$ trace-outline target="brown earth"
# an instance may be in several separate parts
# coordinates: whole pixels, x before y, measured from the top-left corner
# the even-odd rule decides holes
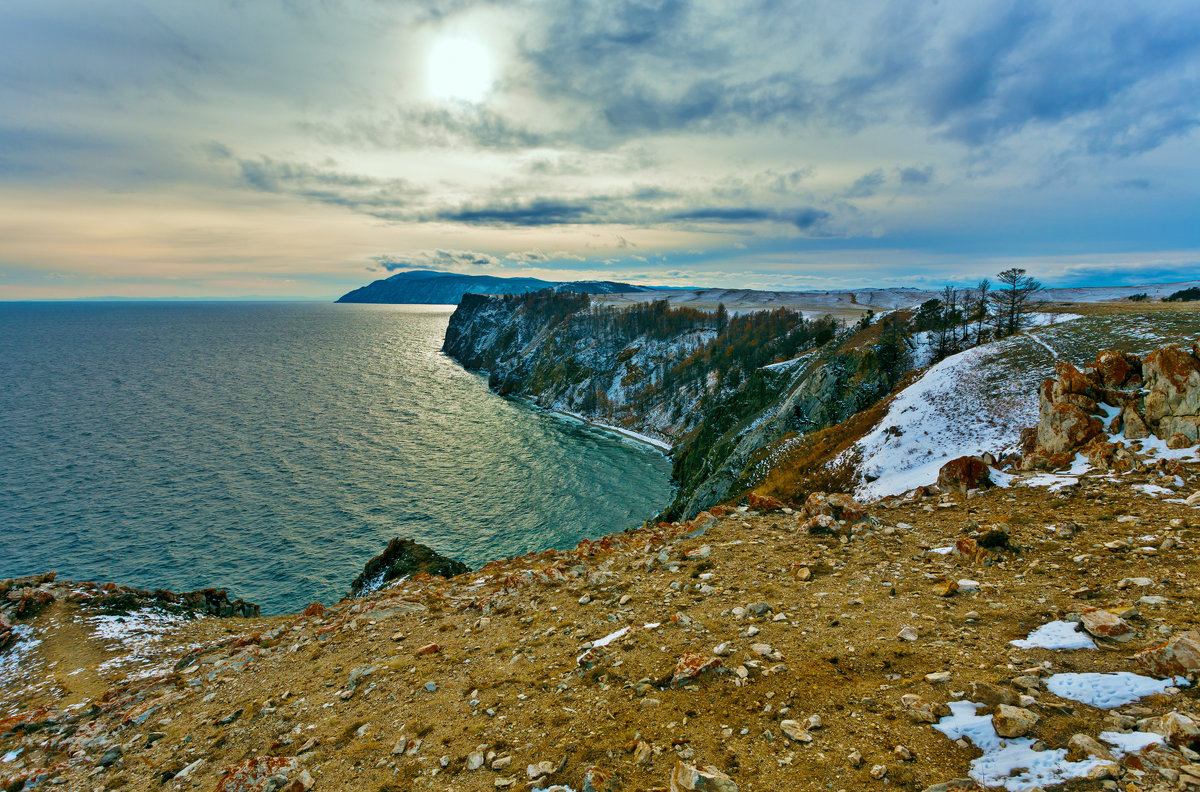
[[[940,706],[985,681],[1015,699],[1014,679],[1062,671],[1139,670],[1130,655],[1200,625],[1200,513],[1183,504],[1134,493],[1131,484],[1156,484],[1185,496],[1200,486],[1200,468],[1189,464],[1169,476],[1143,470],[1118,477],[1093,473],[1063,492],[1021,487],[880,504],[852,536],[811,536],[799,530],[800,512],[744,510],[618,535],[568,551],[512,559],[448,580],[424,576],[307,618],[181,619],[130,659],[130,645],[95,637],[87,606],[60,600],[28,623],[40,639],[0,689],[0,782],[19,790],[29,777],[75,790],[213,790],[239,762],[224,789],[255,789],[247,774],[274,767],[299,790],[311,780],[316,790],[479,790],[531,788],[527,766],[549,763],[537,787],[559,782],[581,792],[589,765],[615,776],[616,790],[665,790],[677,762],[716,766],[742,790],[918,789],[966,775],[977,750],[936,733],[902,695]],[[1021,650],[1009,645],[1044,623],[1091,607],[1119,608],[1137,634],[1130,641],[1075,651]],[[1114,727],[1114,715],[1034,688],[1032,735],[1051,748]],[[1116,711],[1137,718],[1174,711],[1200,719],[1196,688],[1151,697]],[[1125,764],[1120,790],[1176,789],[1158,773]],[[673,682],[678,662],[690,652],[697,669],[719,655],[720,668]],[[780,725],[797,720],[812,742],[793,742]],[[599,650],[588,644],[625,626],[632,630]],[[1068,783],[1070,790],[1100,790],[1105,780]],[[296,758],[294,762],[245,763],[266,756]],[[925,675],[949,671],[949,681],[930,683]],[[875,765],[887,766],[883,781],[870,776]],[[897,637],[905,626],[915,631],[915,642]],[[958,544],[965,552],[931,552]],[[62,594],[71,584],[45,584]]]

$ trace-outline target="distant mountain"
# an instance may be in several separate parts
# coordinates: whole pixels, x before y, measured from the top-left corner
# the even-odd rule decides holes
[[[352,291],[337,299],[339,303],[414,304],[458,304],[465,293],[518,295],[549,288],[592,294],[603,294],[657,291],[650,287],[607,281],[550,282],[534,278],[507,278],[469,275],[423,270],[401,272]]]

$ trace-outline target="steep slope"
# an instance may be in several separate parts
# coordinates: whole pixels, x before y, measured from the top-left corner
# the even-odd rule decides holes
[[[598,307],[584,295],[555,295],[548,292],[518,297],[467,296],[451,318],[443,350],[469,369],[488,372],[490,384],[500,393],[529,398],[542,407],[630,430],[669,444],[674,450],[674,475],[681,488],[664,517],[688,517],[736,493],[745,468],[763,446],[789,433],[810,431],[842,421],[888,393],[896,372],[885,372],[875,349],[827,318],[809,319],[786,309],[754,312],[722,319],[717,313],[669,306],[662,300],[620,309]]]
[[[336,302],[349,303],[403,304],[458,304],[465,294],[523,294],[548,288],[594,294],[652,291],[649,287],[606,281],[551,282],[533,278],[504,278],[489,276],[477,276],[419,270],[398,273],[354,290],[340,297]]]

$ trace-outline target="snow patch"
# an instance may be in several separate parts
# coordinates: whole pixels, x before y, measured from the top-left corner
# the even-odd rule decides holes
[[[1188,684],[1184,678],[1160,680],[1129,672],[1112,672],[1108,673],[1058,673],[1046,679],[1046,688],[1057,696],[1077,701],[1101,709],[1110,709],[1128,704],[1142,697],[1165,692],[1168,687]]]
[[[1016,792],[1021,792],[1086,776],[1092,769],[1106,763],[1095,759],[1078,762],[1067,761],[1065,749],[1034,751],[1033,746],[1036,741],[1030,738],[1000,739],[993,726],[991,715],[977,715],[975,711],[985,705],[967,701],[948,703],[953,714],[943,718],[933,727],[952,740],[966,738],[983,752],[982,756],[972,761],[969,776],[983,786],[1000,787]]]
[[[1040,648],[1058,650],[1083,649],[1095,648],[1095,643],[1087,633],[1077,631],[1078,623],[1063,621],[1053,621],[1041,626],[1025,639],[1012,640],[1009,644],[1021,648]]]
[[[1110,732],[1102,732],[1099,736],[1101,740],[1115,747],[1114,754],[1119,757],[1129,753],[1135,753],[1151,745],[1162,743],[1164,738],[1158,734],[1143,732],[1122,733],[1109,731]]]

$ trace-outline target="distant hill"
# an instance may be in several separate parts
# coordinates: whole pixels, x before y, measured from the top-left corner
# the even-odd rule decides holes
[[[398,273],[347,293],[338,299],[339,303],[414,304],[458,304],[464,294],[523,294],[549,288],[592,294],[628,293],[656,291],[650,287],[607,281],[552,282],[533,278],[507,278],[469,275],[423,270],[412,270]]]

